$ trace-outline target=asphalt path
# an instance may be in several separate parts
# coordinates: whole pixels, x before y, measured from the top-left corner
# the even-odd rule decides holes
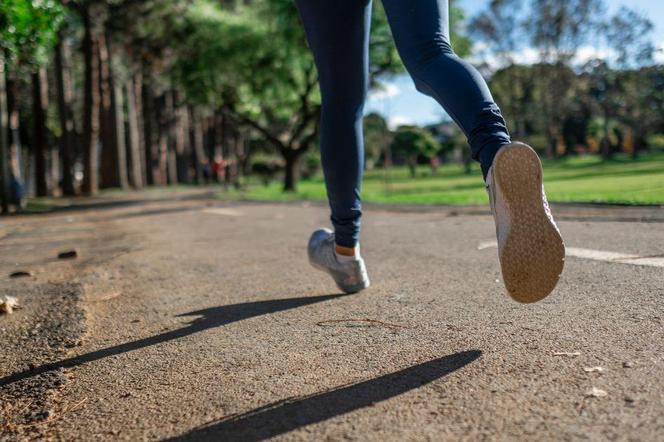
[[[594,207],[590,218],[566,208],[560,227],[570,251],[559,287],[549,298],[535,305],[518,305],[507,296],[502,285],[491,218],[484,213],[445,208],[420,210],[371,207],[366,212],[361,246],[373,285],[365,293],[341,296],[330,278],[308,266],[305,245],[311,230],[328,224],[326,209],[320,205],[226,203],[202,199],[182,199],[10,219],[0,232],[5,253],[0,270],[31,269],[32,277],[1,280],[7,290],[24,301],[24,309],[0,318],[4,339],[15,343],[0,365],[0,391],[3,395],[3,439],[42,437],[63,440],[264,440],[272,437],[285,440],[660,440],[664,431],[664,281],[664,224],[656,220],[662,209],[652,209],[654,222],[643,222]],[[58,251],[76,247],[80,257],[65,263],[53,257]],[[35,352],[31,329],[43,334],[49,351]]]

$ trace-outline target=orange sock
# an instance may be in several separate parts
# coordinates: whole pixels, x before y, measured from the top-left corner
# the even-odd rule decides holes
[[[338,255],[351,257],[355,257],[358,253],[358,247],[353,248],[341,246],[337,244],[336,246],[335,244],[335,250],[337,254]]]

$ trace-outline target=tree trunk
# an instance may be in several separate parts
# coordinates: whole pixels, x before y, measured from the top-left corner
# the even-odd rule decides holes
[[[84,64],[84,138],[83,146],[84,168],[83,193],[94,196],[98,191],[99,186],[98,179],[98,153],[100,100],[98,82],[98,61],[97,38],[94,32],[89,10],[85,9],[83,13],[84,34],[82,45]]]
[[[142,103],[143,123],[145,154],[145,159],[147,179],[146,182],[149,185],[157,184],[159,180],[158,176],[159,172],[158,163],[158,142],[155,138],[156,127],[154,115],[154,99],[151,86],[145,75],[143,75],[142,92]]]
[[[600,149],[602,156],[605,160],[611,159],[612,155],[612,151],[609,133],[609,110],[606,105],[603,110],[604,117],[603,126],[603,137],[600,143]]]
[[[48,105],[48,84],[45,68],[40,68],[38,71],[32,74],[33,100],[33,149],[35,162],[36,196],[45,196],[49,195],[47,164],[46,113]]]
[[[203,183],[203,170],[205,158],[204,150],[203,129],[201,120],[196,109],[192,107],[190,111],[191,143],[192,141],[192,158],[194,166],[197,185]]]
[[[285,163],[284,186],[284,192],[295,192],[297,187],[297,183],[299,178],[299,165],[300,155],[295,151],[289,151],[284,155]]]
[[[116,187],[127,188],[127,182],[126,161],[124,161],[124,151],[121,152],[120,146],[121,142],[118,138],[118,126],[124,122],[121,111],[118,119],[118,112],[112,65],[112,49],[108,31],[99,36],[98,44],[99,52],[99,84],[101,104],[100,113],[100,132],[102,144],[100,185],[104,188]]]
[[[4,51],[0,49],[0,207],[3,213],[7,214],[9,210],[10,194],[10,190],[9,181],[10,183],[8,140],[8,125],[9,121],[8,116],[7,103],[5,67],[4,56]]]
[[[134,94],[137,119],[138,123],[138,127],[140,154],[140,161],[143,186],[147,185],[148,175],[146,159],[147,154],[146,153],[147,145],[145,133],[144,120],[143,91],[143,74],[139,72],[135,74],[133,79],[134,83]]]
[[[121,188],[126,189],[129,187],[128,175],[127,154],[126,141],[125,124],[124,97],[121,84],[113,81],[113,92],[112,107],[114,110],[115,115],[114,119],[115,123],[115,137],[117,146],[119,181]]]
[[[236,188],[241,188],[241,179],[245,172],[248,155],[245,142],[245,138],[243,134],[240,130],[235,131],[234,148],[234,152],[236,167],[235,171],[234,184]],[[295,178],[297,185],[297,180],[299,177],[299,167],[298,167]]]
[[[168,184],[168,121],[165,99],[165,95],[163,95],[157,99],[155,109],[155,114],[157,137],[157,172],[155,184],[163,186]]]
[[[26,176],[22,171],[22,154],[18,90],[18,85],[16,80],[12,80],[6,79],[7,106],[9,121],[9,177],[13,192],[9,195],[11,200],[22,199],[24,195],[14,195],[18,187],[23,188],[24,184],[22,180],[22,176]],[[13,201],[19,205],[23,204],[22,201]]]
[[[61,31],[55,50],[55,62],[57,89],[58,105],[58,113],[61,132],[60,143],[60,154],[62,174],[62,190],[64,195],[74,195],[75,192],[72,171],[73,163],[74,124],[72,107],[73,97],[72,83],[70,71],[70,52],[68,44],[64,40],[63,35]]]
[[[132,186],[136,189],[142,188],[144,184],[143,177],[142,166],[143,158],[140,133],[140,122],[137,110],[137,103],[135,91],[134,81],[130,79],[125,86],[125,90],[127,103],[127,112],[129,135],[129,145],[127,150],[128,154],[129,170],[129,180]]]
[[[179,97],[176,91],[173,91],[174,113],[175,120],[174,123],[174,138],[177,173],[177,178],[178,182],[190,183],[189,170],[189,152],[187,139],[188,129],[188,121],[186,108],[179,103]]]
[[[417,162],[416,158],[409,158],[407,162],[408,162],[408,166],[411,178],[416,178],[416,166]]]
[[[177,157],[176,148],[176,119],[174,105],[174,96],[171,90],[165,91],[164,98],[165,102],[164,111],[166,118],[166,126],[165,130],[167,137],[167,167],[168,185],[176,185],[178,182]]]
[[[546,131],[546,137],[545,156],[548,160],[554,158],[555,147],[557,142],[555,137],[554,132],[550,127]]]

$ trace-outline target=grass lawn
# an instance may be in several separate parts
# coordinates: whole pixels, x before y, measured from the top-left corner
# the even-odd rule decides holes
[[[549,200],[557,202],[588,202],[642,204],[664,204],[664,152],[643,155],[636,161],[626,156],[616,156],[612,161],[604,161],[595,156],[573,157],[560,160],[544,161],[544,178]],[[467,176],[460,165],[446,165],[439,168],[437,175],[433,176],[427,167],[419,167],[416,179],[411,178],[406,167],[393,168],[388,172],[380,169],[366,172],[363,187],[363,201],[394,204],[486,204],[488,200],[482,181],[478,165],[474,165],[473,173]],[[300,200],[326,200],[326,195],[322,176],[314,179],[300,181],[296,193],[283,193],[280,181],[264,186],[252,179],[245,190],[220,192],[221,199],[242,199],[275,201]]]

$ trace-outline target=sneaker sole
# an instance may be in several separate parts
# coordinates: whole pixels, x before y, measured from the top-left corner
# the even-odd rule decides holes
[[[531,303],[539,301],[551,293],[557,284],[564,267],[565,248],[561,235],[553,223],[547,217],[542,198],[542,167],[538,156],[533,149],[524,144],[514,143],[499,150],[494,160],[493,173],[494,180],[505,198],[510,215],[510,228],[500,255],[500,260],[504,283],[510,296],[515,300],[522,303]]]
[[[369,280],[361,282],[361,283],[355,286],[345,287],[338,282],[334,275],[327,267],[320,265],[313,260],[311,255],[309,252],[309,245],[307,251],[308,260],[311,266],[316,269],[321,271],[331,276],[338,288],[343,292],[347,294],[354,294],[370,287],[370,282]]]
[[[366,289],[370,287],[370,281],[362,282],[355,286],[346,287],[338,283],[336,279],[332,273],[327,268],[316,263],[313,260],[309,259],[310,265],[316,269],[326,273],[331,276],[338,288],[343,292],[347,294],[354,294]]]

